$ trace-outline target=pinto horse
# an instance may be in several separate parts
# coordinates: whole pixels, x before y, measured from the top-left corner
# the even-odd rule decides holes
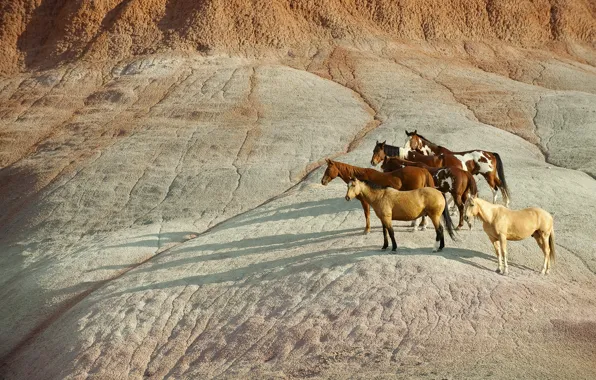
[[[388,245],[387,233],[390,237],[392,242],[392,250],[396,251],[397,246],[392,225],[392,220],[400,220],[404,221],[413,220],[425,215],[429,216],[435,228],[436,234],[435,251],[440,251],[445,247],[444,236],[444,230],[440,220],[442,215],[448,232],[451,238],[454,239],[452,224],[443,194],[435,189],[426,187],[410,191],[399,191],[356,179],[352,179],[348,184],[347,192],[345,197],[348,201],[356,197],[363,199],[372,206],[377,216],[382,221],[384,241],[382,249],[386,249]]]
[[[429,172],[425,169],[412,167],[410,168],[397,170],[390,173],[385,173],[369,168],[362,168],[339,162],[326,159],[327,164],[327,168],[322,178],[321,183],[326,186],[329,182],[339,176],[346,184],[353,178],[370,181],[380,186],[391,187],[397,190],[412,190],[424,187],[434,187],[434,182]],[[370,205],[362,198],[358,198],[361,202],[364,211],[366,222],[364,233],[366,234],[370,232]],[[424,217],[422,223],[425,224]]]
[[[510,202],[509,190],[505,178],[502,160],[498,153],[479,150],[474,150],[458,152],[454,152],[444,147],[435,144],[421,135],[417,134],[417,130],[410,132],[406,131],[407,139],[404,149],[417,151],[425,155],[435,155],[444,154],[444,166],[453,167],[457,167],[468,171],[472,174],[481,174],[487,181],[493,193],[493,203],[496,203],[497,195],[497,191],[500,189],[507,208]]]
[[[408,166],[425,167],[431,174],[435,183],[435,188],[444,193],[450,193],[458,209],[460,217],[458,225],[456,229],[462,228],[464,220],[464,204],[470,196],[477,196],[477,190],[476,182],[471,173],[454,167],[448,168],[439,168],[429,167],[422,163],[403,160],[396,157],[385,157],[381,167],[383,171],[388,172],[396,170]],[[468,225],[471,230],[471,225],[469,222]]]

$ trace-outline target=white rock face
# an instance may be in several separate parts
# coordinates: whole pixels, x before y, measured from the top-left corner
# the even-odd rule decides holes
[[[596,83],[595,73],[583,68],[581,87],[563,77],[575,67],[550,62],[548,74],[571,88],[548,89],[549,75],[542,75],[540,87],[478,70],[457,59],[444,57],[441,69],[431,64],[415,64],[424,53],[412,49],[393,56],[402,46],[380,52],[351,50],[302,70],[281,63],[222,57],[152,57],[107,68],[78,67],[1,80],[3,165],[0,225],[1,372],[8,378],[143,378],[225,378],[340,377],[533,378],[537,377],[588,378],[595,376],[596,272],[596,181],[577,168],[594,175],[594,159],[589,156],[596,115],[590,85]],[[363,236],[364,218],[359,202],[345,202],[345,184],[338,178],[326,187],[320,184],[325,156],[367,168],[376,139],[402,146],[406,130],[415,129],[429,139],[456,150],[481,148],[501,154],[514,208],[539,206],[554,214],[558,254],[551,275],[539,276],[543,256],[533,239],[510,243],[510,276],[498,276],[492,246],[477,221],[472,231],[462,230],[442,253],[432,253],[434,231],[411,233],[408,222],[394,222],[398,250],[396,256],[382,250],[381,222],[372,214],[372,233]],[[531,115],[523,133],[536,133],[542,140],[530,142],[487,123],[492,105],[484,107],[468,93],[474,88],[484,93],[508,87],[519,93],[519,102],[507,100],[510,93],[497,91],[487,102],[519,106],[520,121]],[[480,196],[491,199],[486,182],[478,177]],[[537,101],[537,114],[532,118],[530,105]],[[548,152],[549,165],[535,142]]]

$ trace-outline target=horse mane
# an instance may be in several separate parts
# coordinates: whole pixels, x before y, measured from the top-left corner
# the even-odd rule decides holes
[[[383,189],[390,188],[390,186],[386,186],[380,185],[371,181],[365,180],[361,180],[359,181],[364,183],[369,187],[373,189],[381,190]]]
[[[423,135],[416,133],[417,136],[422,139],[427,141],[428,142],[433,143],[428,139],[423,136]]]
[[[348,164],[341,162],[337,161],[333,161],[335,165],[336,165],[341,177],[341,174],[347,174],[348,177],[361,174],[361,172],[366,168],[362,168]]]

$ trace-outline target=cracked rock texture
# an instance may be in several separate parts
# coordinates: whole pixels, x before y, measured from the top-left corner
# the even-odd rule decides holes
[[[560,378],[591,379],[596,377],[596,159],[596,67],[594,5],[590,1],[433,3],[409,2],[230,2],[152,1],[96,2],[26,1],[2,3],[0,102],[0,335],[0,379],[215,378]],[[543,256],[533,239],[510,243],[510,276],[495,275],[496,257],[479,223],[458,233],[442,253],[431,253],[435,231],[412,232],[408,222],[394,222],[399,250],[395,256],[381,250],[382,234],[379,221],[372,215],[372,233],[363,236],[364,220],[359,202],[345,202],[345,185],[338,178],[326,187],[320,184],[326,157],[368,167],[375,139],[402,146],[406,130],[416,129],[431,140],[456,150],[481,148],[501,154],[514,208],[540,206],[555,216],[557,258],[550,276],[539,276]],[[486,181],[478,177],[480,196],[491,199]]]

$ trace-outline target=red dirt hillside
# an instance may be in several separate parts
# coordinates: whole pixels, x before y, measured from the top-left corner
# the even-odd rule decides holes
[[[211,49],[254,53],[253,48],[276,48],[307,44],[316,44],[338,38],[358,40],[371,36],[383,36],[407,40],[500,40],[524,46],[540,46],[553,41],[596,43],[596,2],[587,0],[494,1],[490,0],[448,1],[337,0],[325,1],[256,0],[250,1],[228,0],[126,0],[78,1],[56,0],[2,0],[0,21],[0,72],[8,73],[31,68],[47,67],[61,61],[84,57],[99,59],[118,59],[170,49],[205,51]]]

